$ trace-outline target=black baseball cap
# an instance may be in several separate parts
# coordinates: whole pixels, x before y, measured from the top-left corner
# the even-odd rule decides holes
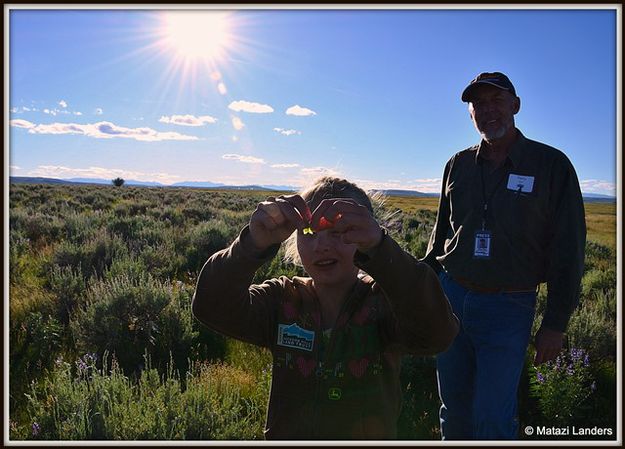
[[[476,78],[474,78],[464,90],[461,97],[463,102],[469,102],[472,90],[479,84],[489,84],[504,90],[508,91],[516,97],[516,92],[514,86],[506,75],[500,72],[484,72],[479,74]]]

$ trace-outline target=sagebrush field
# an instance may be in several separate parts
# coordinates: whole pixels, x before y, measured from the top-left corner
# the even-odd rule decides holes
[[[247,222],[257,203],[269,196],[271,192],[80,185],[11,184],[10,189],[9,269],[10,433],[11,440],[204,440],[261,440],[271,372],[271,357],[266,351],[222,337],[202,327],[191,315],[190,303],[199,269],[211,254],[229,244]],[[616,211],[614,203],[586,203],[588,237],[581,303],[571,320],[567,335],[567,348],[558,361],[537,370],[532,367],[530,347],[520,393],[520,425],[579,425],[616,429]],[[438,401],[434,357],[406,357],[403,366],[404,406],[400,421],[400,439],[438,439]],[[415,257],[423,257],[435,218],[437,199],[428,198],[388,197],[376,212],[393,237]],[[282,274],[303,274],[299,268],[283,263],[280,255],[257,271],[255,282]],[[536,326],[545,307],[546,287],[540,287]]]

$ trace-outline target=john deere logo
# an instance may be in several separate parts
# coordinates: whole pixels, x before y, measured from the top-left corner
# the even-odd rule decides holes
[[[328,390],[328,398],[331,400],[340,400],[342,392],[341,388],[333,387]]]

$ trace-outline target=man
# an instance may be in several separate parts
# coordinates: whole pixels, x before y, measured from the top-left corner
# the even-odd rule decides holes
[[[518,433],[517,408],[517,390],[532,327],[538,285],[546,281],[548,291],[547,306],[539,329],[534,338],[536,353],[534,363],[539,364],[555,358],[562,349],[564,333],[571,315],[579,300],[580,283],[583,272],[586,231],[583,203],[576,173],[568,158],[559,150],[526,138],[515,126],[514,116],[520,111],[520,100],[511,81],[501,72],[479,74],[463,91],[461,100],[468,103],[470,116],[481,137],[481,143],[456,154],[447,162],[444,172],[437,219],[424,260],[437,270],[444,289],[461,324],[461,330],[451,347],[437,358],[439,390],[442,403],[440,411],[442,439],[515,439]]]

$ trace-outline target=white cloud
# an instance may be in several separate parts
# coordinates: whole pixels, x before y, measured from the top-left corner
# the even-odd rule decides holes
[[[592,193],[609,195],[614,196],[616,195],[616,184],[612,182],[601,180],[590,179],[588,180],[580,180],[580,188],[583,193]]]
[[[109,122],[99,122],[92,124],[58,123],[36,125],[30,122],[23,120],[12,120],[10,124],[16,127],[27,128],[29,133],[34,134],[76,134],[96,138],[129,138],[141,141],[185,140],[198,140],[198,137],[172,132],[160,132],[150,128],[145,127],[139,128],[128,128],[119,126]]]
[[[72,114],[79,116],[82,116],[83,115],[82,112],[76,111]]]
[[[24,107],[12,107],[10,110],[11,113],[20,113],[33,111],[37,111],[39,110],[35,108],[31,108],[23,106]]]
[[[293,129],[288,129],[278,128],[273,128],[273,130],[283,135],[289,136],[294,134],[301,135],[301,132]]]
[[[10,165],[10,170],[21,170],[21,167],[13,165]]]
[[[311,178],[315,179],[319,177],[326,176],[333,176],[337,177],[340,176],[340,172],[334,169],[323,167],[312,167],[306,168],[301,169],[300,173],[307,177],[309,183],[311,180]]]
[[[294,163],[285,163],[281,164],[273,164],[272,163],[271,168],[296,168],[300,167],[300,164]]]
[[[286,110],[286,114],[288,115],[303,116],[307,116],[316,115],[316,112],[312,110],[298,105],[295,105],[290,107]]]
[[[227,90],[225,85],[223,82],[219,82],[217,86],[218,91],[221,95],[225,95],[227,94]]]
[[[66,108],[68,104],[67,103],[66,101],[62,100],[61,99],[58,103],[62,108]]]
[[[233,116],[231,120],[233,127],[235,130],[239,131],[244,128],[245,125],[244,124],[241,119],[235,116]]]
[[[223,156],[222,154],[222,159],[229,160],[235,160],[239,162],[245,163],[256,164],[265,164],[265,161],[263,159],[251,156],[240,155],[236,154],[224,154]]]
[[[101,108],[97,108],[94,110],[94,114],[97,115],[102,115],[103,113],[103,109]]]
[[[183,115],[161,116],[158,122],[172,124],[183,126],[202,126],[207,123],[214,123],[218,120],[213,117],[207,115],[201,116],[195,117],[197,116],[186,114],[188,115]]]
[[[43,113],[51,115],[56,116],[57,112],[56,110],[52,110],[45,108],[44,110],[43,108]]]
[[[180,176],[166,173],[150,173],[128,170],[92,166],[87,168],[72,168],[63,166],[45,165],[41,165],[27,173],[30,176],[53,177],[64,179],[73,178],[93,178],[110,180],[118,177],[140,181],[153,182],[159,182],[165,184],[171,184],[182,180]]]
[[[418,191],[424,193],[440,193],[442,178],[426,178],[407,181],[395,180],[377,181],[358,179],[354,181],[361,187],[366,190],[407,190]]]
[[[29,129],[37,126],[33,123],[25,120],[19,119],[14,119],[9,121],[11,127],[24,128]]]
[[[239,112],[241,111],[251,113],[270,113],[274,111],[272,107],[268,105],[253,102],[243,101],[234,101],[229,104],[229,109]]]

